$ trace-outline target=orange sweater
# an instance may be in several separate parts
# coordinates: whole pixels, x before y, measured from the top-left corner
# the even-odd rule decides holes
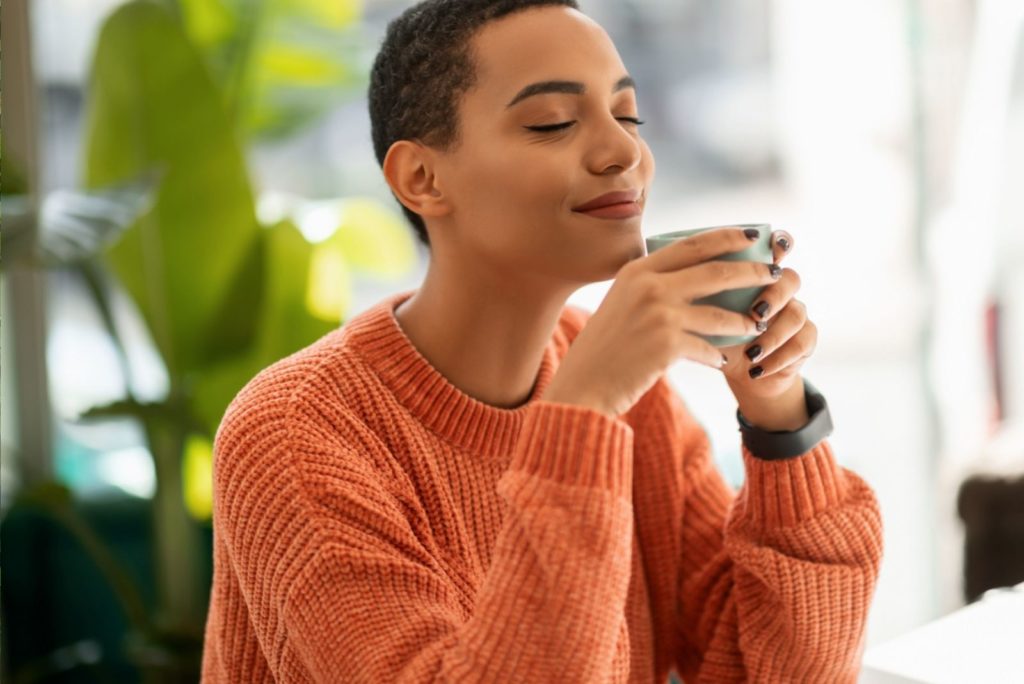
[[[214,576],[202,667],[205,684],[272,682],[664,682],[673,667],[686,682],[853,682],[859,669],[865,626],[882,552],[881,518],[873,492],[858,475],[837,465],[826,439],[795,459],[763,461],[742,446],[747,479],[736,494],[716,470],[706,433],[664,377],[627,413],[614,419],[591,409],[538,400],[588,313],[568,304],[544,355],[531,401],[514,410],[489,406],[461,392],[427,362],[401,330],[392,311],[411,291],[388,297],[308,347],[268,367],[247,384],[227,409],[215,440]]]

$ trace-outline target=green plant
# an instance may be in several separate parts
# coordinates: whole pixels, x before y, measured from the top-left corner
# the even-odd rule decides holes
[[[305,0],[301,3],[183,0],[179,8],[150,0],[132,0],[113,11],[101,27],[90,75],[82,174],[84,192],[65,205],[74,220],[65,220],[92,238],[61,243],[59,228],[44,235],[42,264],[76,268],[84,278],[112,338],[121,349],[126,380],[130,370],[110,307],[110,287],[124,288],[144,322],[166,368],[170,387],[165,399],[142,402],[130,392],[123,399],[85,411],[82,421],[128,416],[140,422],[154,460],[157,484],[153,504],[157,613],[143,620],[128,590],[119,589],[134,628],[135,653],[183,651],[192,661],[200,645],[209,592],[198,574],[198,524],[208,516],[212,440],[226,406],[241,387],[262,368],[316,340],[345,320],[350,270],[388,277],[406,272],[414,262],[414,245],[398,214],[371,199],[293,200],[293,216],[312,205],[332,216],[337,230],[324,242],[310,244],[287,211],[268,226],[259,223],[242,147],[253,136],[280,136],[300,129],[339,97],[315,91],[347,84],[351,94],[360,66],[351,54],[296,54],[274,25],[296,26],[324,11],[348,26],[357,16],[337,12],[352,5]],[[91,553],[101,545],[54,493],[30,497],[35,506],[50,507],[52,518],[68,525]],[[303,69],[333,77],[299,83],[306,95],[297,99],[285,82]],[[92,557],[123,585],[108,553]],[[291,65],[292,70],[267,71],[267,64]]]

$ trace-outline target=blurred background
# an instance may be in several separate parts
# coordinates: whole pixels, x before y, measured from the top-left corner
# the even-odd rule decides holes
[[[2,677],[5,682],[196,681],[210,577],[211,441],[224,409],[248,378],[392,293],[419,286],[429,254],[413,239],[373,157],[366,99],[368,71],[388,21],[414,2],[387,0],[8,0],[2,4],[2,343]],[[818,349],[802,370],[829,400],[835,425],[830,441],[841,464],[859,472],[875,489],[884,512],[885,555],[866,634],[869,649],[975,602],[988,590],[1024,582],[1024,243],[1024,4],[1016,0],[863,0],[857,3],[816,3],[793,0],[583,0],[580,8],[607,29],[638,86],[640,113],[658,169],[645,214],[644,233],[760,221],[793,233],[796,247],[785,262],[802,276],[801,298],[819,329]],[[670,379],[711,436],[719,466],[734,486],[743,480],[734,399],[715,371],[685,361],[670,368]],[[594,311],[611,281],[583,287],[569,301]]]

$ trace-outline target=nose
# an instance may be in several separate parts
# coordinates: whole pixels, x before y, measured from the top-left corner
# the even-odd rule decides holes
[[[640,164],[642,157],[642,146],[634,124],[620,121],[609,113],[592,128],[592,140],[589,145],[587,163],[593,172],[600,174],[606,172],[610,167],[617,166],[623,171],[631,170]]]

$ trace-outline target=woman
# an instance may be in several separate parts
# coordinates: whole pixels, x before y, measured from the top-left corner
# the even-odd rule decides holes
[[[401,681],[664,682],[672,669],[690,681],[854,681],[882,551],[881,521],[875,496],[861,477],[837,465],[826,438],[831,426],[824,398],[797,372],[816,345],[816,331],[796,293],[798,274],[775,265],[707,261],[750,244],[740,228],[715,229],[645,256],[640,217],[654,173],[654,158],[639,133],[635,88],[607,34],[570,0],[426,0],[391,22],[371,74],[370,109],[376,153],[389,186],[430,253],[430,269],[420,289],[391,296],[305,349],[263,370],[233,400],[217,434],[215,464],[215,572],[203,664],[203,682],[397,682]],[[716,471],[708,437],[663,374],[680,357],[719,368],[737,399],[746,479],[738,493]],[[712,291],[765,285],[763,301],[749,316],[689,303]],[[580,285],[615,278],[615,283],[594,315],[565,303]],[[718,350],[696,334],[759,334],[754,343]],[[775,262],[792,248],[792,236],[779,234]],[[584,213],[594,198],[619,208]]]

